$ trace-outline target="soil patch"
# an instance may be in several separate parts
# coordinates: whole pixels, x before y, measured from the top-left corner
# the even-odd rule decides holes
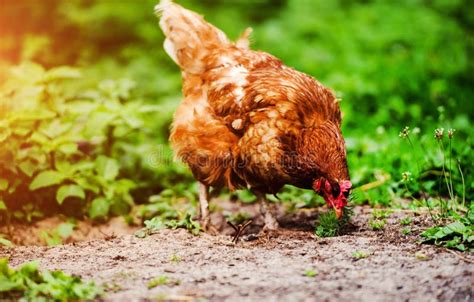
[[[26,246],[0,250],[0,256],[9,256],[12,265],[16,266],[27,261],[38,259],[42,267],[53,270],[60,269],[87,279],[92,279],[107,289],[104,299],[108,301],[128,301],[159,300],[192,301],[200,299],[215,301],[384,301],[474,301],[474,266],[444,249],[418,243],[417,234],[430,221],[424,216],[414,216],[410,213],[396,212],[389,217],[384,231],[372,231],[368,225],[371,209],[357,208],[351,232],[342,236],[330,238],[317,238],[312,232],[293,228],[286,228],[281,231],[260,236],[255,240],[232,243],[229,235],[212,236],[207,234],[194,236],[183,230],[165,230],[141,240],[129,234],[52,247]],[[400,217],[413,216],[410,236],[401,234]],[[357,259],[352,255],[357,250],[367,254],[367,258]],[[150,281],[158,278],[165,281],[150,289]]]
[[[16,245],[32,246],[33,245],[47,245],[42,235],[43,232],[53,232],[61,224],[67,222],[66,218],[56,216],[43,219],[32,224],[18,223],[13,223],[9,225],[0,226],[0,234],[4,234],[6,238]],[[75,221],[76,225],[72,234],[67,238],[62,241],[65,243],[73,243],[97,239],[106,239],[124,235],[130,235],[141,227],[135,226],[130,226],[124,221],[123,217],[113,217],[105,223],[98,224],[89,220],[81,221]]]

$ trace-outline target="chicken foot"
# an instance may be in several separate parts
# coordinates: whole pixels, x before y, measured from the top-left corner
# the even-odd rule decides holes
[[[278,230],[279,228],[279,224],[278,222],[272,213],[269,201],[267,199],[265,194],[258,192],[259,193],[255,193],[257,197],[257,199],[260,204],[260,212],[264,219],[264,224],[263,231],[271,231]]]

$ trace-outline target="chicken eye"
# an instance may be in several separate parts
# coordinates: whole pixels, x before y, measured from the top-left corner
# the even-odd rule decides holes
[[[332,187],[332,194],[334,198],[337,198],[340,194],[340,189],[339,185],[336,185]]]

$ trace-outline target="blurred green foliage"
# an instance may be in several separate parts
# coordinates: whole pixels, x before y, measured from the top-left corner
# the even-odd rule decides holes
[[[0,67],[19,65],[10,73],[0,72],[0,81],[6,83],[0,93],[0,154],[0,200],[20,218],[50,209],[84,214],[96,219],[127,212],[133,203],[146,203],[140,216],[150,218],[150,213],[160,212],[159,202],[149,202],[149,197],[169,188],[177,196],[191,197],[195,190],[192,177],[184,166],[174,162],[167,141],[172,114],[180,99],[180,72],[162,49],[163,37],[152,9],[158,0],[127,1],[73,0],[25,1],[3,3],[0,12]],[[434,129],[440,127],[457,129],[452,148],[454,192],[469,201],[474,197],[472,120],[474,116],[474,7],[466,0],[404,0],[400,1],[372,0],[348,1],[301,0],[215,1],[177,0],[180,4],[205,15],[207,19],[234,38],[248,26],[254,27],[253,46],[278,56],[287,64],[312,75],[335,91],[342,101],[349,164],[357,202],[389,206],[402,199],[419,199],[424,191],[433,196],[449,196],[441,178],[443,155],[433,137]],[[287,188],[282,194],[285,200],[296,199],[297,203],[309,206],[319,204],[312,193]],[[414,147],[397,135],[405,125],[411,126]],[[411,172],[413,181],[403,182],[402,172]],[[457,163],[458,159],[466,181],[463,187]],[[6,116],[7,109],[22,118]],[[29,118],[23,107],[36,112]]]
[[[94,282],[85,282],[80,277],[67,275],[61,271],[50,271],[46,270],[40,271],[39,267],[39,263],[35,261],[23,264],[16,270],[10,267],[8,258],[0,258],[0,297],[2,300],[15,301],[73,301],[92,300],[103,294],[102,289],[96,286]]]

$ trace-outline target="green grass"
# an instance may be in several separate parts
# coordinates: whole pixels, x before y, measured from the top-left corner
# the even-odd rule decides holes
[[[341,219],[337,219],[336,215],[333,209],[325,213],[321,213],[316,227],[315,234],[320,237],[332,237],[336,236],[340,234],[344,226],[349,222],[351,217],[353,214],[352,208],[346,206],[343,211],[343,215]]]
[[[413,222],[412,221],[411,217],[405,217],[399,220],[400,225],[405,226],[409,225]]]

